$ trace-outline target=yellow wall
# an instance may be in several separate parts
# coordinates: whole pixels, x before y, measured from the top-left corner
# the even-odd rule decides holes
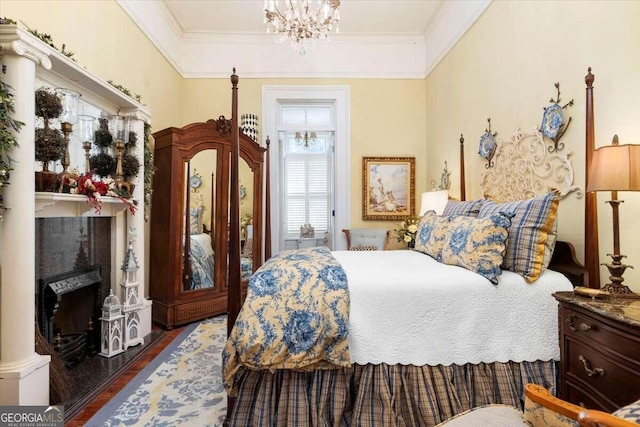
[[[1,0],[0,5],[0,15],[14,20],[42,33],[50,34],[56,47],[61,48],[64,43],[67,50],[74,52],[74,58],[78,64],[105,80],[110,80],[129,89],[132,93],[141,95],[143,103],[151,109],[153,130],[157,131],[181,121],[181,111],[179,102],[168,102],[172,100],[181,100],[183,79],[153,45],[115,1],[95,1]]]
[[[640,2],[626,1],[496,1],[491,4],[481,17],[426,79],[426,110],[428,157],[427,174],[430,179],[439,175],[442,160],[448,159],[452,177],[452,194],[459,195],[458,138],[462,132],[466,140],[466,157],[467,199],[480,197],[479,178],[485,162],[477,155],[479,140],[490,116],[493,130],[498,131],[498,137],[508,139],[518,126],[528,132],[540,125],[543,109],[556,94],[554,83],[559,81],[563,104],[574,98],[575,104],[564,111],[574,119],[561,141],[572,154],[575,170],[575,184],[584,190],[585,185],[585,87],[584,78],[590,65],[595,76],[594,86],[596,147],[610,143],[613,135],[618,134],[622,143],[640,143],[639,106],[640,81]],[[618,194],[625,202],[620,206],[621,252],[628,255],[627,262],[636,268],[625,271],[625,283],[640,293],[640,193],[627,192]],[[559,238],[573,242],[581,260],[584,252],[584,200],[571,195],[561,202],[559,213]],[[611,261],[605,254],[613,250],[612,236],[611,207],[602,201],[609,199],[609,193],[600,193],[599,198],[600,262]],[[609,272],[603,266],[600,280],[605,284]]]

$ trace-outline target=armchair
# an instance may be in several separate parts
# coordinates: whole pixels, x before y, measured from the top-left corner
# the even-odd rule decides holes
[[[480,427],[484,426],[539,427],[630,427],[638,425],[612,414],[592,410],[588,410],[555,397],[544,387],[534,384],[526,384],[525,389],[525,399],[524,412],[509,405],[496,404],[483,406],[466,411],[438,425],[438,427]]]
[[[341,230],[345,233],[347,244],[347,250],[388,250],[389,244],[389,230],[385,229],[367,228],[353,228]]]

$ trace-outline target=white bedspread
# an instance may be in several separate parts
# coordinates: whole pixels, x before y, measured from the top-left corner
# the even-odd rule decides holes
[[[572,291],[572,285],[562,274],[548,270],[534,284],[528,284],[517,274],[506,271],[499,277],[499,283],[494,285],[479,275],[459,267],[444,265],[421,253],[407,250],[389,251],[334,251],[333,254],[346,271],[350,295],[349,342],[352,363],[434,365],[504,362],[511,361],[559,360],[559,348],[557,322],[557,302],[552,296],[553,291]]]

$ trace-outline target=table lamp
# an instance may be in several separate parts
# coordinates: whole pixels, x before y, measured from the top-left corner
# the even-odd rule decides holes
[[[445,207],[448,200],[448,190],[435,190],[435,181],[432,181],[432,185],[433,189],[431,191],[423,192],[421,195],[421,203],[419,216],[422,217],[426,212],[431,210],[435,211],[437,215],[442,215]]]
[[[627,256],[620,254],[619,223],[619,214],[618,209],[623,200],[618,200],[618,191],[640,191],[640,144],[619,144],[618,136],[614,135],[612,145],[601,147],[594,151],[591,166],[589,172],[589,178],[587,191],[591,192],[600,191],[611,191],[611,200],[606,202],[611,205],[613,213],[613,237],[614,249],[612,254],[606,254],[612,258],[612,263],[604,264],[609,270],[611,282],[602,288],[613,296],[631,298],[640,298],[640,296],[630,291],[628,287],[622,284],[624,271],[632,266],[623,264],[621,260]]]

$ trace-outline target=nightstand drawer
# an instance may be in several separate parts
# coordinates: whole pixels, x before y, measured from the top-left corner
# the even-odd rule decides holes
[[[635,365],[640,369],[640,342],[638,336],[634,336],[627,334],[623,331],[616,329],[605,323],[580,312],[564,308],[561,313],[562,328],[566,336],[580,340],[590,347],[602,348],[607,350]]]
[[[567,388],[567,394],[565,397],[567,400],[587,409],[593,409],[602,410],[607,412],[611,412],[615,411],[618,407],[617,405],[613,405],[606,401],[602,401],[592,395],[583,392],[580,387],[575,387],[568,383]]]
[[[590,395],[594,396],[599,395],[605,397],[619,407],[638,399],[640,392],[640,376],[637,371],[625,364],[607,356],[600,352],[577,341],[566,339],[565,343],[567,356],[566,365],[567,369],[566,376],[572,382],[579,380],[591,389]]]

